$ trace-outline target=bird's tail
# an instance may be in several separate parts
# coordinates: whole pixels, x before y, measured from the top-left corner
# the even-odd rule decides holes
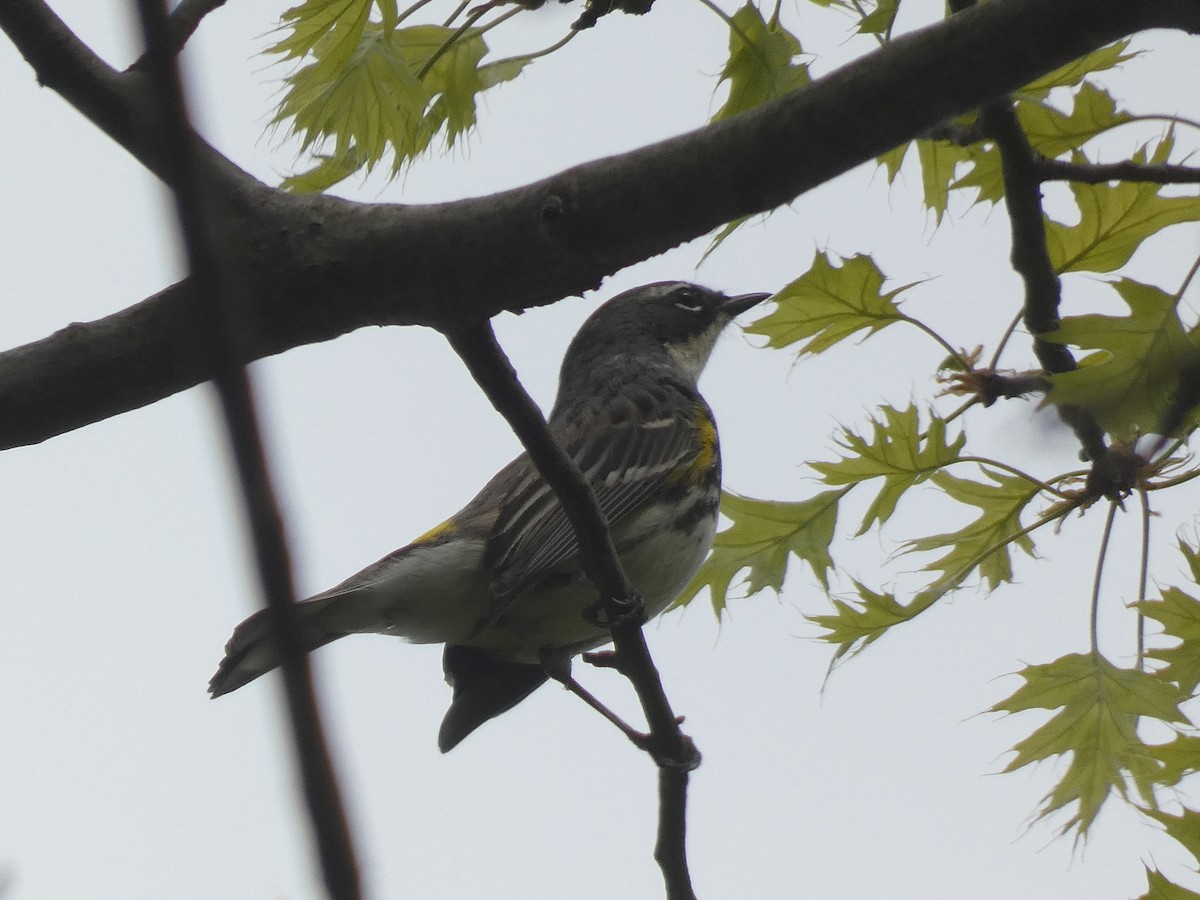
[[[235,690],[277,667],[281,660],[277,644],[274,638],[272,612],[268,609],[262,609],[250,616],[237,627],[225,647],[225,655],[209,683],[208,691],[214,698]],[[329,627],[329,605],[342,598],[330,597],[306,602],[296,605],[296,628],[300,642],[306,653],[349,633]]]

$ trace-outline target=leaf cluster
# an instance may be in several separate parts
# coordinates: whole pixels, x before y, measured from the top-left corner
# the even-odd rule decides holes
[[[764,339],[764,349],[790,351],[800,359],[833,351],[854,352],[881,330],[900,326],[921,332],[947,353],[936,379],[948,387],[921,408],[880,406],[862,428],[843,426],[833,438],[837,457],[807,462],[818,488],[808,499],[786,502],[726,494],[722,507],[730,527],[718,534],[712,555],[683,594],[682,602],[708,588],[715,611],[726,608],[740,571],[748,571],[745,593],[780,587],[807,567],[827,593],[830,609],[808,617],[843,661],[968,583],[992,591],[1015,581],[1020,559],[1037,556],[1038,530],[1099,505],[1115,514],[1122,498],[1136,491],[1148,511],[1151,492],[1182,487],[1198,473],[1187,456],[1176,455],[1197,424],[1197,325],[1181,302],[1191,274],[1175,285],[1152,284],[1122,272],[1139,252],[1170,226],[1200,221],[1200,198],[1194,188],[1170,185],[1161,173],[1175,164],[1177,128],[1190,126],[1167,117],[1164,132],[1128,155],[1125,178],[1090,178],[1105,135],[1148,118],[1123,108],[1103,81],[1138,56],[1121,40],[1028,84],[1009,99],[1033,167],[1043,178],[1066,177],[1076,219],[1042,214],[1045,266],[1058,279],[1078,279],[1094,307],[1126,310],[1057,316],[1057,328],[1034,337],[1080,358],[1064,371],[1006,372],[995,367],[1013,329],[998,339],[989,364],[981,365],[982,350],[957,350],[930,322],[909,314],[904,301],[919,292],[919,282],[890,282],[871,255],[816,253],[807,270],[777,293],[772,311],[745,330]],[[1200,813],[1167,816],[1159,807],[1162,796],[1200,769],[1200,737],[1185,711],[1200,681],[1200,604],[1195,589],[1168,588],[1136,605],[1141,616],[1161,627],[1163,641],[1132,667],[1117,666],[1100,652],[1093,624],[1089,650],[1021,670],[1022,686],[992,709],[1005,714],[1041,710],[1050,717],[1016,745],[1007,772],[1053,757],[1067,760],[1039,815],[1064,814],[1063,830],[1085,835],[1110,796],[1136,805],[1196,854]],[[1113,449],[1089,471],[1072,468],[1035,476],[1002,459],[966,453],[972,418],[1000,398],[1044,392],[1044,402],[1095,422]],[[1005,161],[1001,147],[986,133],[979,113],[954,120],[878,158],[890,185],[912,164],[919,169],[924,205],[939,228],[951,210],[1006,201]],[[917,501],[963,511],[948,530],[896,539],[897,555],[921,558],[916,590],[881,590],[849,575],[850,593],[835,590],[841,532],[852,538],[890,528],[898,508]],[[729,98],[716,117],[771,99],[771,84],[801,83],[800,42],[784,30],[776,15],[766,20],[742,9],[730,20]],[[855,33],[885,44],[890,38],[899,3],[814,0],[853,19]],[[1148,868],[1149,897],[1196,896]],[[1143,725],[1152,720],[1175,737],[1164,743],[1147,743]],[[946,396],[967,397],[949,413],[938,411]],[[849,501],[862,510],[856,524],[844,524]],[[736,220],[718,234],[709,253],[742,222]],[[1198,581],[1196,551],[1180,543]]]
[[[770,349],[805,358],[833,352],[869,352],[871,337],[898,326],[935,343],[944,362],[927,376],[942,392],[901,409],[883,404],[863,423],[838,429],[830,455],[807,462],[816,489],[799,500],[760,499],[727,492],[721,506],[728,525],[717,537],[712,554],[679,599],[681,605],[706,590],[719,616],[735,591],[779,590],[806,570],[827,595],[829,607],[809,617],[840,661],[847,659],[965,585],[1001,589],[1045,546],[1046,526],[1100,507],[1115,515],[1123,498],[1136,492],[1148,512],[1152,491],[1180,489],[1198,473],[1181,449],[1196,426],[1200,379],[1197,327],[1182,301],[1189,279],[1156,285],[1122,271],[1167,228],[1200,220],[1200,195],[1162,175],[1187,155],[1176,150],[1176,133],[1192,124],[1162,116],[1163,132],[1128,155],[1120,177],[1094,177],[1105,137],[1153,117],[1125,109],[1107,85],[1136,55],[1127,39],[1096,51],[1026,85],[1006,99],[1023,138],[1025,163],[1042,181],[1066,177],[1075,217],[1041,214],[1042,240],[1033,249],[1058,290],[1069,279],[1088,299],[1084,314],[1060,316],[1055,295],[1049,317],[1056,327],[1032,337],[1036,348],[1060,348],[1071,365],[1012,371],[997,368],[1017,325],[995,338],[990,355],[958,348],[909,307],[922,283],[889,277],[870,254],[821,252],[774,297],[774,309],[747,329]],[[490,60],[485,34],[526,7],[461,6],[440,24],[405,24],[426,2],[401,11],[393,0],[305,0],[282,15],[281,36],[269,51],[292,66],[274,123],[292,132],[315,165],[284,182],[293,191],[319,191],[390,158],[393,176],[441,141],[451,148],[476,126],[479,95],[519,76],[533,59],[566,43],[513,59]],[[1117,666],[1100,652],[1093,624],[1089,650],[1023,668],[1021,686],[992,710],[1012,714],[1040,711],[1050,717],[1015,746],[1008,772],[1053,757],[1068,761],[1039,813],[1066,815],[1062,830],[1085,834],[1110,796],[1134,803],[1195,855],[1200,844],[1199,813],[1165,814],[1159,797],[1200,770],[1200,738],[1185,712],[1200,683],[1200,587],[1168,587],[1137,604],[1137,614],[1161,629],[1146,657],[1130,668]],[[960,211],[1007,202],[1006,155],[979,111],[947,122],[877,158],[890,185],[906,171],[919,171],[922,201],[936,229]],[[727,31],[728,55],[713,84],[721,99],[711,119],[724,120],[809,84],[811,57],[777,4],[769,13],[750,0],[731,14],[706,1]],[[1093,459],[1090,473],[1040,458],[1036,476],[993,454],[966,452],[973,421],[997,400],[1040,393],[1070,421],[1087,418],[1111,446],[1111,459]],[[899,558],[920,560],[914,589],[879,588],[847,574],[850,592],[839,591],[843,542],[886,532]],[[809,6],[848,20],[851,39],[873,46],[891,41],[901,0],[810,0]],[[892,536],[899,509],[919,503],[946,509],[935,532]],[[1195,896],[1149,868],[1147,898]],[[1165,743],[1148,743],[1141,734],[1150,719],[1175,736]],[[709,253],[746,220],[738,219],[715,234]],[[1096,474],[1114,460],[1124,461],[1116,481]],[[1181,541],[1180,548],[1199,581],[1196,550]],[[1029,297],[1013,297],[1013,315],[1029,314]]]
[[[477,95],[518,76],[534,56],[484,62],[488,52],[483,27],[422,24],[403,27],[394,0],[308,0],[282,14],[283,37],[268,49],[286,61],[301,62],[285,79],[283,97],[272,123],[285,126],[300,139],[301,152],[315,154],[318,164],[285,180],[284,187],[297,192],[320,192],[360,170],[370,171],[390,153],[393,175],[428,150],[440,134],[448,150],[477,124]]]

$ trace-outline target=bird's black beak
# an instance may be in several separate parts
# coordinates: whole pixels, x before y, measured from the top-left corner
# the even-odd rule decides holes
[[[730,319],[734,318],[759,303],[774,295],[770,293],[757,292],[738,295],[726,298],[721,305],[722,313]]]

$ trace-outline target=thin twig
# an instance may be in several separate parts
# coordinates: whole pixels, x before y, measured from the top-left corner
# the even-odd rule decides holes
[[[1111,501],[1103,532],[1095,569],[1089,619],[1090,644],[1091,652],[1096,656],[1100,655],[1098,632],[1099,612],[1102,576],[1116,513],[1120,505],[1118,501]]]
[[[621,672],[632,682],[647,718],[651,737],[648,749],[660,767],[659,836],[655,856],[661,866],[670,900],[690,900],[693,896],[686,861],[684,816],[687,772],[699,759],[693,745],[680,731],[638,623],[628,614],[637,595],[624,573],[605,520],[591,487],[576,465],[550,433],[540,411],[524,389],[494,335],[490,323],[486,322],[446,336],[495,409],[507,420],[537,468],[556,495],[575,532],[585,573],[597,587],[607,619],[616,623],[611,629]]]
[[[472,11],[462,25],[457,28],[431,55],[426,61],[416,75],[417,80],[423,80],[433,67],[466,33],[470,31],[477,21],[493,8],[494,4],[485,4]],[[526,10],[519,6],[504,13],[485,26],[481,26],[478,30],[478,34],[482,34],[517,14]]]
[[[1142,518],[1141,552],[1139,564],[1139,579],[1137,597],[1139,604],[1146,600],[1148,581],[1152,512],[1149,503],[1148,493],[1142,488],[1138,492],[1141,508]],[[1136,666],[1139,670],[1143,668],[1145,649],[1145,616],[1139,607],[1137,618]]]
[[[296,628],[295,593],[282,518],[271,485],[250,386],[238,361],[236,310],[236,273],[229,273],[213,238],[216,232],[198,175],[196,152],[172,47],[170,28],[163,0],[136,0],[147,48],[145,69],[152,77],[164,159],[169,160],[177,213],[193,282],[193,313],[199,345],[209,358],[234,456],[255,549],[262,589],[272,612],[293,735],[311,821],[315,834],[327,891],[333,900],[355,900],[360,896],[359,879],[350,832],[317,709],[310,671]]]
[[[998,342],[990,362],[989,368],[994,370],[998,367],[1000,359],[1007,344],[1012,337],[1023,318],[1022,312],[1018,312],[1013,318]]]
[[[1111,164],[1077,163],[1041,157],[1034,159],[1032,170],[1040,181],[1060,180],[1091,184],[1118,181],[1169,184],[1200,183],[1200,168],[1174,164],[1157,164],[1126,161]]]

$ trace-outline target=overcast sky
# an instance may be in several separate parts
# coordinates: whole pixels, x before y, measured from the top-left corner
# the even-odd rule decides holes
[[[0,457],[0,870],[12,881],[5,899],[304,900],[321,896],[274,677],[214,702],[204,692],[230,630],[261,602],[208,387]],[[1045,561],[1022,560],[1019,583],[989,596],[969,588],[841,668],[821,691],[831,653],[801,616],[829,610],[807,571],[796,571],[785,592],[735,600],[720,626],[704,602],[652,624],[647,633],[673,703],[705,756],[692,782],[689,845],[696,887],[703,898],[1074,900],[1135,897],[1144,889],[1143,860],[1177,875],[1186,855],[1124,807],[1106,808],[1088,844],[1078,847],[1032,816],[1060,765],[1000,776],[1009,748],[1039,720],[980,714],[1016,689],[1015,669],[1086,649],[1089,578],[1101,516],[1092,515],[1047,538]],[[442,757],[434,736],[449,699],[438,649],[361,636],[322,649],[314,664],[370,897],[653,899],[663,894],[651,853],[656,812],[654,767],[577,700],[549,686]],[[519,447],[436,332],[371,328],[252,366],[303,593],[327,588],[451,514]],[[165,194],[137,164],[37,80],[7,40],[0,40],[5,139],[0,146],[0,333],[5,349],[125,308],[181,276]],[[548,407],[563,348],[599,301],[638,283],[683,277],[734,292],[776,290],[807,267],[816,248],[872,254],[897,285],[930,278],[909,301],[959,346],[995,339],[1019,302],[1002,211],[956,211],[938,231],[918,206],[915,168],[894,188],[866,166],[738,233],[698,269],[703,240],[617,274],[596,294],[495,323],[528,389]],[[643,19],[615,15],[487,97],[469,151],[420,162],[400,181],[351,182],[341,193],[365,201],[435,202],[488,193],[701,125],[717,106],[712,91],[726,52],[726,28],[700,4],[660,4]],[[872,338],[865,357],[849,350],[799,364],[731,330],[701,383],[721,425],[727,487],[749,495],[797,500],[815,490],[801,461],[828,457],[836,423],[861,423],[876,403],[931,398],[938,349],[899,331]],[[295,149],[266,131],[282,72],[259,54],[284,3],[230,2],[205,22],[186,58],[200,130],[239,165],[272,184],[293,168]],[[1200,116],[1196,43],[1154,34],[1165,53],[1131,63],[1115,90],[1139,110]],[[1071,467],[1071,437],[1031,403],[1002,404],[972,425],[979,447],[1031,448],[1030,465],[1045,475]],[[123,67],[134,57],[124,3],[63,2],[53,5],[108,61]],[[579,9],[551,4],[491,41],[498,54],[546,46],[564,33]],[[1118,565],[1106,582],[1106,650],[1128,665],[1133,566]],[[1137,273],[1173,291],[1200,247],[1196,228],[1176,228]],[[869,535],[847,546],[851,519],[842,525],[840,590],[859,576],[878,586],[879,561],[895,548]],[[833,47],[818,73],[863,47],[816,23],[799,29],[807,47]],[[636,719],[630,687],[612,673],[583,671],[587,685]],[[912,504],[891,537],[947,530],[940,509]],[[1136,523],[1122,522],[1123,559],[1132,560]],[[913,23],[937,4],[907,0]],[[1164,580],[1181,580],[1180,565],[1167,559]]]

